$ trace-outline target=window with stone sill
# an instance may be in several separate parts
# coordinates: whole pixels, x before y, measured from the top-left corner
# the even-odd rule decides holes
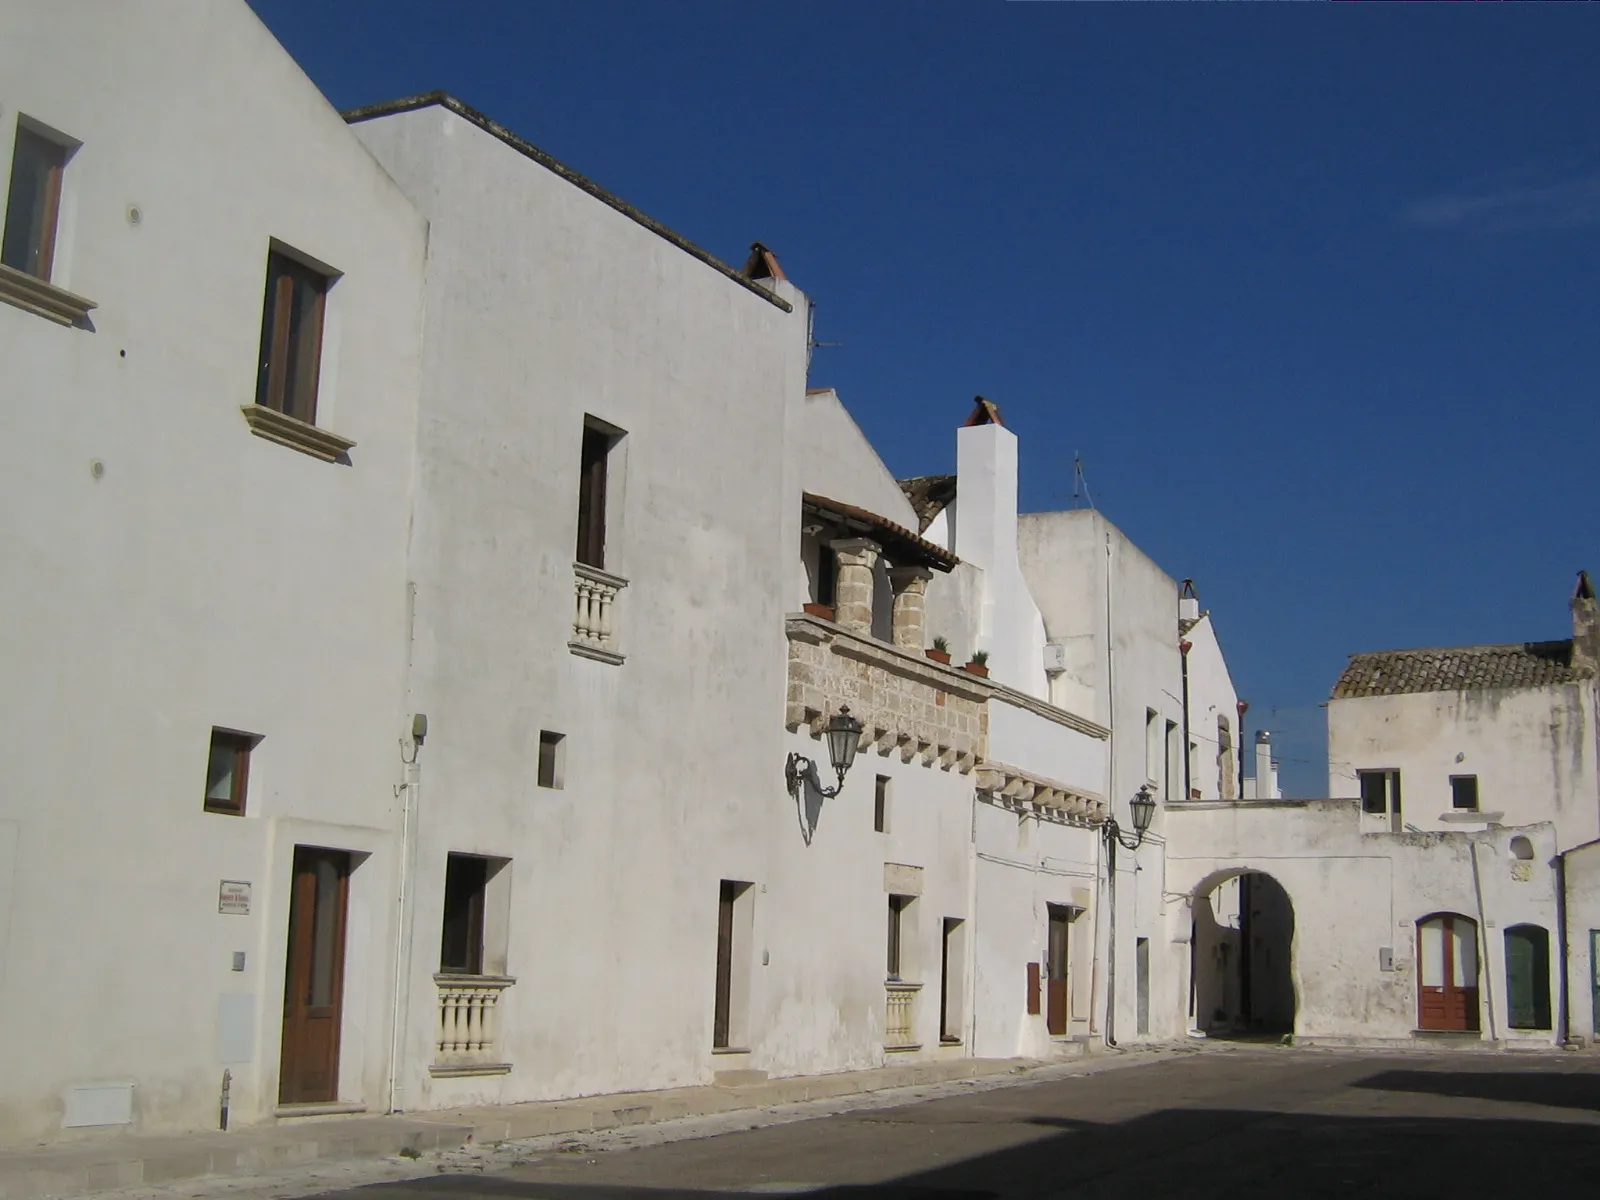
[[[312,265],[282,247],[275,246],[268,254],[254,403],[243,408],[252,433],[328,461],[341,461],[355,443],[316,425],[328,295],[338,274]]]
[[[6,193],[4,222],[0,227],[0,300],[69,326],[84,320],[95,304],[60,287],[54,282],[66,168],[81,144],[19,113],[16,121]]]

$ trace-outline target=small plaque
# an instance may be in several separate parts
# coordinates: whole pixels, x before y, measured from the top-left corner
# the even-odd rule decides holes
[[[219,887],[219,899],[218,912],[222,914],[241,915],[248,915],[250,911],[251,891],[252,884],[247,881],[239,881],[221,880]]]

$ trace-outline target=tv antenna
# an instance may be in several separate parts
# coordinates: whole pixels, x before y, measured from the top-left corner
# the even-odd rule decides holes
[[[1095,507],[1089,489],[1081,455],[1075,452],[1074,467],[1074,489],[1072,498],[1074,508],[1086,506],[1092,511]]]

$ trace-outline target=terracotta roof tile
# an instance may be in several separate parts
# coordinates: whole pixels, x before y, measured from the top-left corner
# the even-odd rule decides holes
[[[953,474],[916,477],[897,481],[917,515],[919,522],[919,533],[925,531],[933,521],[955,498],[957,477]]]
[[[883,548],[892,562],[905,565],[921,565],[947,572],[960,563],[960,559],[948,550],[922,538],[916,533],[880,515],[859,507],[811,493],[803,493],[803,504],[807,508],[864,528]]]
[[[1571,665],[1572,640],[1545,642],[1367,652],[1353,655],[1331,692],[1334,699],[1398,694],[1502,688],[1526,688],[1550,686],[1593,677],[1591,670]]]

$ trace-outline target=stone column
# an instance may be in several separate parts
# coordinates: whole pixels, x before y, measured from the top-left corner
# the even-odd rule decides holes
[[[836,556],[835,623],[864,636],[871,636],[873,620],[874,569],[882,548],[876,543],[866,538],[848,538],[831,541],[830,545]]]
[[[893,566],[888,572],[893,594],[892,623],[893,641],[896,646],[919,656],[925,648],[925,591],[932,574],[931,569],[919,566]]]

